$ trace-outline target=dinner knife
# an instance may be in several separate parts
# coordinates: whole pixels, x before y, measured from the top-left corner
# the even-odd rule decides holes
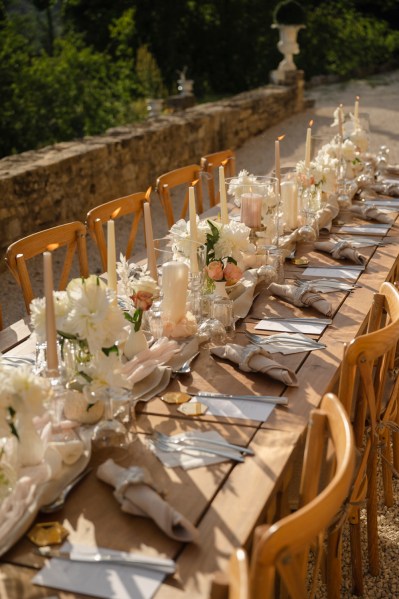
[[[136,555],[126,552],[118,552],[116,555],[97,552],[89,553],[77,551],[65,551],[47,546],[37,548],[39,554],[45,557],[52,557],[72,561],[88,563],[107,563],[126,566],[132,566],[148,570],[162,572],[166,574],[173,574],[176,569],[176,565],[173,560],[165,558],[153,558],[140,555]]]
[[[281,323],[287,322],[309,324],[323,324],[328,325],[332,323],[332,319],[326,319],[314,317],[313,318],[299,317],[261,317],[249,316],[248,318],[261,321],[263,320],[273,322],[283,322]]]
[[[219,399],[242,400],[249,401],[253,401],[263,403],[270,403],[282,405],[288,405],[288,398],[283,396],[273,396],[239,395],[207,392],[203,391],[201,391],[194,393],[189,394],[200,398]]]

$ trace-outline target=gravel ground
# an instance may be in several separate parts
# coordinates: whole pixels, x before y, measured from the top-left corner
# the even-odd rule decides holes
[[[285,138],[281,143],[282,166],[293,163],[304,157],[304,148],[306,128],[310,119],[314,119],[313,134],[328,133],[333,111],[339,103],[343,104],[346,110],[352,110],[356,94],[360,96],[361,111],[370,114],[371,150],[375,150],[383,143],[391,148],[391,162],[399,162],[399,125],[398,110],[399,84],[399,71],[363,80],[354,80],[349,82],[319,87],[309,90],[307,95],[315,99],[315,106],[306,111],[288,118],[248,141],[237,152],[237,170],[244,168],[255,174],[265,174],[273,168],[274,156],[274,140],[279,136],[285,134]],[[381,575],[376,578],[366,575],[365,580],[365,597],[390,599],[399,598],[399,579],[398,574],[399,552],[399,510],[398,506],[388,509],[381,506],[379,520],[381,563]],[[16,284],[8,272],[0,273],[0,300],[6,325],[14,322],[25,315],[21,294]],[[155,237],[161,237],[167,232],[165,219],[157,198],[153,197],[152,212]],[[89,238],[88,243],[88,253],[91,272],[101,272],[100,264],[95,247]],[[350,573],[346,543],[344,547],[346,558],[344,578],[346,587],[341,595],[343,599],[352,597],[350,590]],[[34,276],[39,294],[41,287],[41,261],[37,262]],[[144,254],[143,240],[139,237],[135,250],[135,258],[140,259]],[[125,239],[127,234],[126,226],[122,226],[117,235],[119,240]],[[395,481],[395,496],[399,496],[399,481]],[[317,599],[323,599],[326,595],[319,593]]]

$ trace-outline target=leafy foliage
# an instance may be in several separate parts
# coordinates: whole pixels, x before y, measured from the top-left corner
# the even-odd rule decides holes
[[[86,135],[101,133],[109,127],[135,120],[141,112],[145,96],[162,97],[166,89],[175,94],[177,74],[186,64],[189,78],[194,79],[196,96],[221,96],[268,84],[269,73],[282,59],[277,49],[278,33],[270,29],[278,1],[252,0],[151,0],[45,0],[0,0],[0,156]],[[299,34],[300,54],[294,60],[307,76],[332,73],[345,77],[362,74],[371,68],[392,62],[399,54],[399,25],[399,0],[300,0],[300,8],[304,10],[306,28]],[[291,9],[289,18],[295,17]]]

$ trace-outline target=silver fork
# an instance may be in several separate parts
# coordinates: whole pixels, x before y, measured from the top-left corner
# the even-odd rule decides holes
[[[280,345],[294,345],[306,347],[326,347],[318,342],[311,339],[302,339],[295,337],[289,334],[285,335],[274,335],[266,337],[258,335],[245,331],[246,336],[253,342],[256,344],[263,345],[271,344]]]
[[[175,437],[171,437],[158,431],[154,431],[154,437],[167,442],[171,444],[185,444],[185,440],[191,442],[191,440],[200,442],[201,444],[208,445],[214,445],[218,446],[232,449],[248,455],[255,455],[252,449],[244,447],[224,441],[217,440],[215,439],[205,438],[199,435],[182,433]],[[193,446],[190,442],[187,446]]]
[[[216,455],[239,462],[244,462],[244,459],[238,451],[234,456],[232,451],[228,452],[217,449],[202,447],[204,446],[192,445],[190,447],[187,445],[179,445],[172,442],[166,441],[163,439],[155,438],[153,440],[155,447],[162,451],[169,452],[181,453],[185,453],[193,456],[197,452],[206,454],[211,455]]]

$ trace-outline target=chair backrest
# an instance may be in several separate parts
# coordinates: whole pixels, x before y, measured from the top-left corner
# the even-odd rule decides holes
[[[182,185],[185,186],[183,203],[179,218],[186,218],[189,203],[188,196],[188,186],[194,186],[196,191],[196,205],[197,213],[200,214],[203,212],[203,201],[202,184],[200,176],[201,168],[199,165],[194,164],[179,168],[164,174],[157,178],[156,185],[156,190],[165,213],[169,229],[175,223],[175,219],[172,204],[172,200],[170,190]]]
[[[278,574],[285,589],[293,599],[304,599],[308,597],[307,586],[307,572],[309,548],[316,541],[322,542],[322,535],[339,511],[347,495],[354,469],[355,459],[354,443],[351,425],[345,410],[338,398],[332,394],[325,394],[319,408],[311,412],[306,441],[300,490],[300,506],[297,511],[281,519],[272,525],[261,525],[255,531],[252,554],[249,569],[250,599],[271,599],[275,597],[276,574]],[[239,587],[230,574],[230,589]],[[242,598],[239,594],[230,596]],[[237,554],[233,559],[237,562]]]
[[[21,288],[23,295],[26,309],[28,314],[30,313],[30,304],[34,296],[31,281],[26,262],[30,259],[50,249],[55,252],[59,247],[65,247],[66,251],[62,271],[59,279],[58,290],[64,290],[68,283],[74,257],[76,251],[79,262],[79,272],[82,277],[87,277],[89,273],[88,266],[86,244],[86,226],[78,221],[57,226],[32,234],[13,243],[8,247],[5,258],[7,265]]]
[[[221,166],[225,167],[224,168],[226,178],[235,176],[236,172],[235,159],[235,151],[228,149],[206,155],[201,158],[201,166],[203,170],[207,175],[208,192],[210,204],[211,207],[220,202],[220,190],[215,188],[215,170]]]
[[[363,443],[364,429],[367,416],[373,434],[381,407],[386,384],[387,372],[399,339],[399,291],[390,283],[384,282],[381,287],[379,294],[375,294],[369,317],[368,332],[352,340],[346,349],[342,363],[338,395],[354,423],[356,446],[361,447]],[[385,312],[388,317],[384,327],[383,319]]]
[[[4,329],[3,328],[3,322],[2,309],[0,304],[0,330]]]
[[[132,215],[132,221],[125,254],[126,258],[130,258],[134,245],[140,221],[143,215],[143,203],[149,199],[149,192],[138,192],[133,194],[106,202],[92,209],[87,213],[86,220],[87,228],[95,242],[99,250],[103,271],[107,271],[107,248],[103,225],[110,220],[119,218],[128,215]]]

